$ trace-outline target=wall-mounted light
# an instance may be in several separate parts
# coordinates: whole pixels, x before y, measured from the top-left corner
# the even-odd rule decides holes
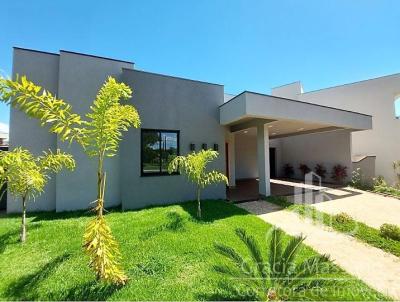
[[[213,146],[213,150],[216,151],[218,151],[219,147],[218,144],[214,144]]]
[[[205,150],[207,150],[207,144],[205,143],[202,144],[202,149]]]
[[[190,151],[195,151],[195,144],[194,143],[190,143]]]

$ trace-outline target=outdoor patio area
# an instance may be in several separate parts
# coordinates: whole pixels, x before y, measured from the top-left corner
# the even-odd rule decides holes
[[[318,184],[312,184],[314,185],[306,184],[299,180],[278,178],[280,179],[270,179],[271,189],[271,195],[276,196],[293,196],[299,194],[304,194],[306,190],[310,190],[314,192],[326,191],[330,189],[340,188],[340,185],[322,183],[321,186]],[[258,179],[245,179],[241,180],[236,180],[236,187],[227,189],[227,196],[228,200],[235,202],[255,200],[259,199]]]

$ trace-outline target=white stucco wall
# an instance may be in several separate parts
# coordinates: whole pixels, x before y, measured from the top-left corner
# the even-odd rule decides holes
[[[348,167],[348,176],[351,176],[351,169],[352,165],[351,160],[351,143],[350,134],[348,131],[342,130],[343,131],[338,131],[310,134],[294,136],[280,139],[281,149],[280,175],[282,176],[283,165],[287,163],[291,164],[294,168],[295,172],[294,178],[302,178],[301,170],[298,169],[300,164],[307,164],[313,171],[317,163],[323,164],[327,170],[327,176],[326,181],[332,181],[331,176],[332,167],[337,164],[340,164]]]
[[[394,106],[394,100],[396,96],[400,94],[400,74],[396,74],[379,78],[325,89],[306,93],[300,95],[299,99],[304,101],[311,102],[323,105],[332,106],[348,110],[361,112],[373,116],[373,129],[364,131],[356,132],[352,133],[352,149],[353,155],[376,155],[376,167],[375,171],[376,175],[383,175],[388,182],[393,182],[395,179],[392,167],[392,162],[400,159],[400,119],[395,119]]]
[[[256,178],[259,176],[258,168],[257,163],[257,138],[256,133],[246,134],[241,133],[235,135],[235,171],[237,179]],[[270,139],[269,144],[270,148],[275,148],[276,152],[276,175],[281,177],[280,172],[282,164],[282,152],[281,139]]]
[[[373,179],[375,175],[375,165],[376,157],[374,156],[366,156],[359,160],[353,161],[353,170],[356,171],[358,167],[361,171],[361,176],[363,181],[368,184],[372,184],[373,183]]]
[[[235,135],[235,171],[237,179],[256,178],[258,177],[257,154],[257,136],[253,134],[244,134],[240,133]]]
[[[272,88],[271,91],[271,95],[293,99],[298,99],[299,94],[303,93],[303,88],[301,82],[297,81],[297,82],[292,83]]]

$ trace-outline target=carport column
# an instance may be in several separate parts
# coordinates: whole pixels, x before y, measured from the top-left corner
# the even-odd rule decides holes
[[[269,151],[269,137],[268,128],[267,124],[257,126],[257,159],[259,175],[259,194],[262,196],[270,196],[270,174]]]
[[[235,133],[230,133],[230,131],[227,135],[228,151],[228,160],[229,178],[229,187],[235,187],[236,185],[235,160]]]

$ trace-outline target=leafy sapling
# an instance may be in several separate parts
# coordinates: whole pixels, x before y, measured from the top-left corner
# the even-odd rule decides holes
[[[178,171],[186,175],[187,179],[196,186],[196,196],[198,207],[197,211],[197,215],[201,220],[201,204],[200,197],[202,189],[209,185],[221,182],[228,184],[228,179],[224,174],[214,170],[210,171],[207,171],[207,165],[211,162],[218,157],[218,152],[211,150],[202,150],[198,152],[193,152],[185,156],[178,156],[173,159],[170,163],[168,167],[168,172],[171,173]]]
[[[35,158],[28,150],[21,148],[17,148],[11,151],[4,151],[0,152],[0,179],[1,187],[7,183],[8,190],[15,199],[20,198],[22,203],[22,215],[20,239],[22,243],[26,241],[26,216],[27,202],[33,200],[43,192],[46,184],[50,178],[50,174],[60,172],[64,167],[72,171],[75,167],[75,162],[73,158],[70,154],[64,153],[57,150],[55,154],[52,151],[46,152],[41,156]]]
[[[0,77],[0,100],[24,112],[30,116],[39,119],[42,125],[48,125],[51,132],[56,133],[62,141],[76,142],[80,145],[88,156],[96,158],[98,163],[97,176],[97,195],[96,204],[93,210],[97,215],[87,226],[84,236],[84,249],[90,257],[90,267],[95,271],[97,279],[111,282],[115,284],[126,284],[127,278],[119,263],[120,254],[118,245],[111,233],[111,229],[107,225],[103,214],[104,208],[104,200],[106,185],[106,172],[104,168],[105,158],[116,155],[122,137],[122,133],[132,127],[138,128],[140,124],[140,118],[136,109],[131,105],[122,105],[120,101],[129,99],[132,94],[130,87],[123,83],[118,83],[114,78],[109,77],[99,91],[85,118],[73,112],[71,106],[63,100],[58,99],[46,90],[30,81],[25,77],[18,78],[14,81]]]

